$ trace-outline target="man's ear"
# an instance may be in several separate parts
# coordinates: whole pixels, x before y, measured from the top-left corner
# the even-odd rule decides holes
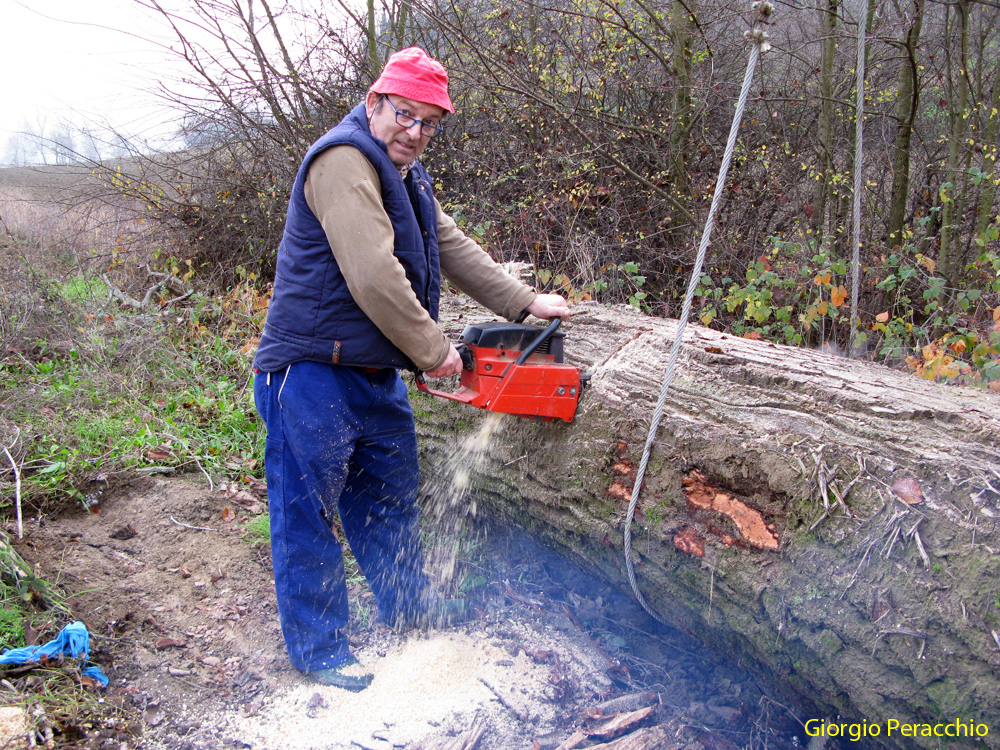
[[[366,118],[370,119],[382,95],[369,90],[366,96],[365,102],[366,108]]]

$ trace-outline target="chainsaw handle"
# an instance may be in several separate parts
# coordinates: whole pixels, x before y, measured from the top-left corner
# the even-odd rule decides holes
[[[535,352],[537,348],[543,344],[561,324],[563,318],[556,317],[542,333],[528,345],[515,362],[516,367],[524,364],[530,355]]]
[[[460,343],[455,346],[461,358],[464,369],[471,372],[475,370],[475,359],[473,351],[467,344]]]
[[[473,350],[466,344],[460,343],[454,346],[459,353],[464,369],[471,372],[475,370],[475,359]],[[423,371],[419,369],[414,370],[417,388],[426,393],[433,393],[440,394],[429,389],[427,385],[426,377]]]

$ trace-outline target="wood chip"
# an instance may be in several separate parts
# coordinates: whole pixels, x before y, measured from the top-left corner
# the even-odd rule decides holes
[[[154,642],[154,648],[157,650],[161,650],[169,648],[181,648],[186,647],[186,642],[167,637],[159,638]]]
[[[609,742],[591,746],[586,750],[656,750],[663,747],[669,736],[666,728],[662,725],[642,729]]]
[[[650,692],[638,692],[620,696],[598,704],[585,710],[584,717],[593,719],[608,718],[624,711],[632,711],[652,705],[657,702],[657,694]]]
[[[589,736],[604,739],[612,739],[629,731],[651,715],[655,709],[652,705],[638,710],[618,715],[596,728],[586,731]]]

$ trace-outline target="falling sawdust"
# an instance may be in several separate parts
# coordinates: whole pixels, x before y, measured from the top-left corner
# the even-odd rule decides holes
[[[420,503],[437,536],[437,543],[427,550],[426,566],[440,586],[446,587],[453,582],[460,551],[459,546],[466,517],[476,517],[477,507],[475,499],[466,499],[472,478],[482,467],[489,445],[504,423],[504,414],[488,413],[477,432],[471,433],[455,444],[435,475],[427,478],[421,491]]]

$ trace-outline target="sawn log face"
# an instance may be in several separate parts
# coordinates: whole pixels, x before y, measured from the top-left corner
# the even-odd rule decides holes
[[[985,745],[1000,748],[1000,660],[1000,536],[996,527],[1000,503],[1000,397],[987,391],[943,386],[894,370],[821,352],[753,341],[690,325],[652,454],[632,534],[639,584],[651,606],[666,620],[725,649],[736,648],[824,709],[856,721],[913,723],[968,722],[991,724]],[[542,423],[510,417],[490,447],[488,467],[474,480],[477,499],[588,564],[594,572],[627,588],[622,552],[624,515],[677,323],[589,303],[574,307],[574,317],[565,324],[567,360],[593,373],[574,423]],[[485,413],[436,398],[413,396],[426,471],[431,473],[462,434],[473,429]],[[456,335],[466,323],[489,318],[473,308],[455,306],[441,316]],[[897,746],[937,746],[937,740],[900,739]],[[764,545],[744,536],[751,527],[763,534]],[[916,483],[923,500],[901,490]]]

